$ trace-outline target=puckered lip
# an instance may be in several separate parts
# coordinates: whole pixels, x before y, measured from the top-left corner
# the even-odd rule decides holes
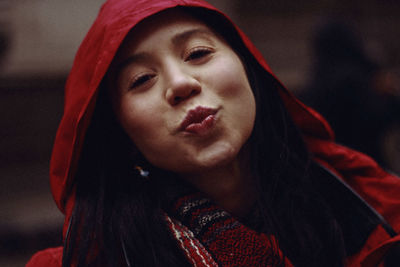
[[[190,125],[202,123],[203,121],[211,115],[215,115],[218,111],[218,109],[200,106],[195,107],[195,108],[188,111],[185,117],[182,121],[179,128],[179,131],[187,131]]]

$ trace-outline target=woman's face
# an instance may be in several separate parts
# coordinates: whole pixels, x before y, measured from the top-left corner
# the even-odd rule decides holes
[[[206,171],[221,167],[234,161],[252,132],[255,116],[255,100],[247,78],[246,72],[240,59],[224,40],[203,23],[181,11],[175,10],[155,15],[134,28],[119,50],[113,63],[110,87],[115,113],[123,128],[148,161],[157,167],[182,174]]]

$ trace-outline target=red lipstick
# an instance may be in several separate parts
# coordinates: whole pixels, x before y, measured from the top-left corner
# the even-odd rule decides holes
[[[216,109],[208,108],[199,106],[194,109],[189,110],[182,122],[180,126],[180,130],[183,131],[192,133],[197,134],[202,134],[206,132],[213,127],[215,120],[215,116],[218,110]]]

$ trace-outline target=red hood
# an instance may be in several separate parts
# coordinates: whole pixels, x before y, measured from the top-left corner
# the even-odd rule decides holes
[[[70,188],[72,183],[85,133],[91,118],[93,111],[98,87],[120,45],[129,31],[141,20],[165,9],[177,6],[187,6],[200,7],[216,11],[230,21],[226,16],[204,1],[198,0],[110,0],[103,5],[98,16],[79,49],[66,85],[64,114],[58,130],[51,159],[50,174],[52,193],[59,208],[66,216],[66,222],[71,214],[74,201],[73,189]],[[328,123],[318,114],[298,101],[292,94],[283,88],[281,94],[286,106],[294,120],[305,136],[315,137],[320,140],[330,140],[334,137]],[[272,74],[270,69],[260,53],[243,33],[238,28],[234,26],[250,51],[267,72]]]

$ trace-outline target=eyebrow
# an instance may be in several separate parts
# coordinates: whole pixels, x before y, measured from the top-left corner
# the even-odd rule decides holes
[[[194,28],[196,29],[191,29],[177,34],[172,38],[172,42],[174,45],[178,45],[183,43],[185,42],[193,36],[196,35],[203,35],[209,39],[208,37],[214,35],[211,31],[205,28]]]
[[[175,47],[176,46],[181,45],[194,36],[198,35],[202,35],[208,39],[210,42],[211,40],[210,35],[213,35],[213,32],[205,28],[194,28],[196,29],[192,29],[184,31],[173,36],[171,41]],[[116,71],[115,72],[117,75],[128,65],[134,62],[141,61],[145,60],[148,56],[147,53],[136,53],[138,54],[131,55],[115,67]]]
[[[128,65],[129,65],[134,62],[146,60],[144,59],[148,58],[148,55],[146,53],[139,53],[129,56],[124,60],[118,64],[115,68],[115,72],[117,75]]]

